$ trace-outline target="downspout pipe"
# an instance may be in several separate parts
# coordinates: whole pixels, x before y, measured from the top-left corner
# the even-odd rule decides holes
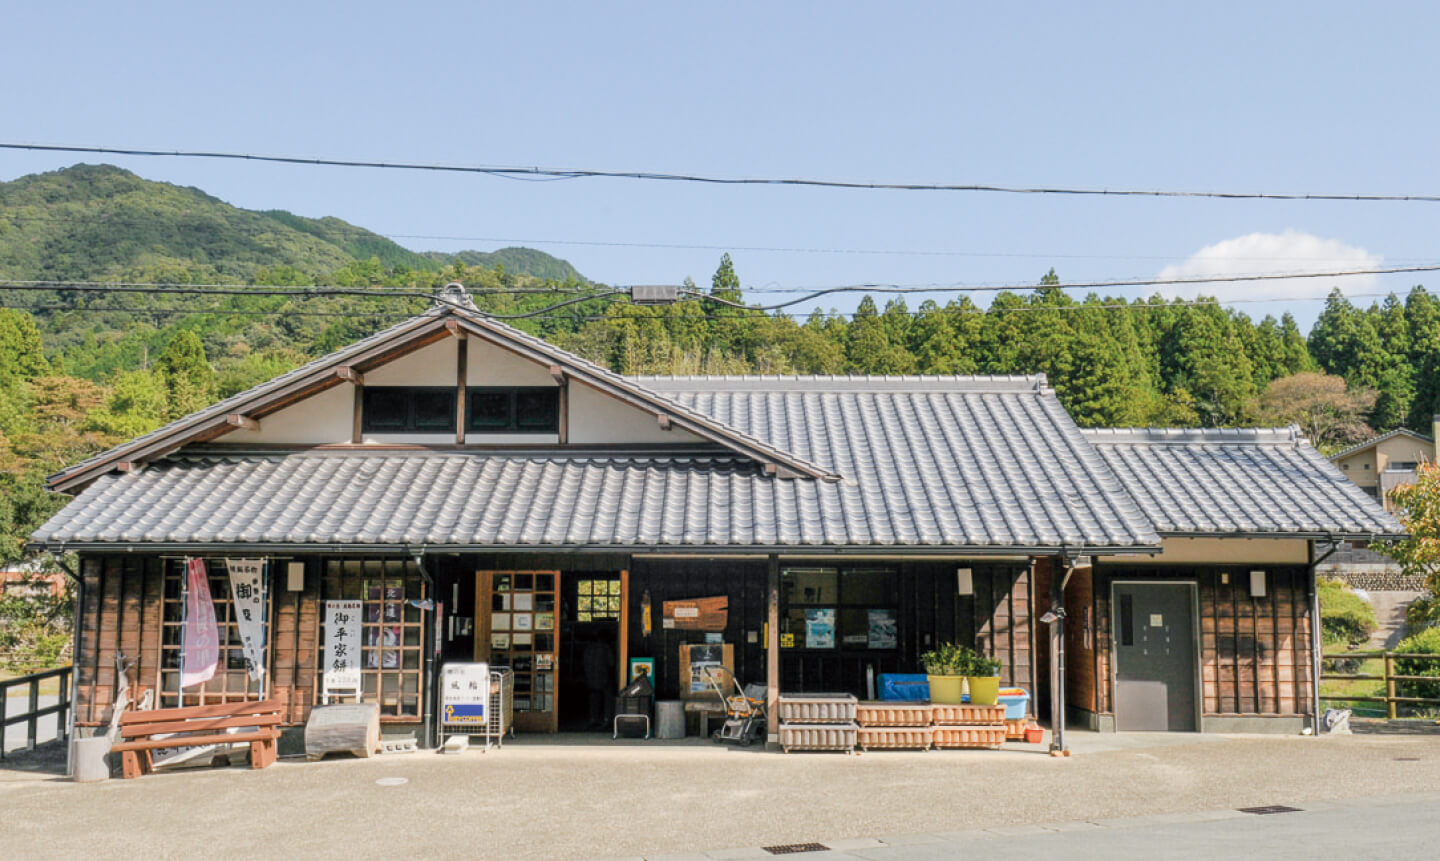
[[[82,611],[84,594],[84,583],[77,573],[70,568],[62,553],[51,550],[49,554],[58,567],[74,584],[74,602],[72,626],[72,669],[69,692],[70,702],[66,710],[66,776],[73,776],[73,757],[76,710],[77,677],[75,669],[79,655],[83,617]]]
[[[439,642],[431,642],[435,637],[435,614],[438,609],[432,609],[430,621],[425,626],[425,632],[422,638],[424,649],[423,689],[422,698],[424,703],[423,722],[423,746],[428,749],[435,748],[435,735],[434,681],[435,665],[434,657]],[[434,586],[434,579],[425,566],[425,546],[411,555],[412,559],[426,584]],[[435,608],[441,606],[434,600],[432,587],[432,603]]]
[[[1064,655],[1064,625],[1065,611],[1063,597],[1065,587],[1073,567],[1068,555],[1055,556],[1055,566],[1050,576],[1051,601],[1049,610],[1040,619],[1050,626],[1051,690],[1051,716],[1052,738],[1049,751],[1052,756],[1069,756],[1065,735],[1066,717]]]

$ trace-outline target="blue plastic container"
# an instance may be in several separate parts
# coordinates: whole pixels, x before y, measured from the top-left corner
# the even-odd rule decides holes
[[[900,701],[925,701],[929,699],[929,689],[927,675],[921,674],[884,673],[880,675],[880,688],[879,692],[881,700]]]
[[[1028,692],[1018,688],[1010,689],[1002,689],[998,698],[998,703],[1006,706],[1006,720],[1019,720],[1027,717],[1029,696]]]

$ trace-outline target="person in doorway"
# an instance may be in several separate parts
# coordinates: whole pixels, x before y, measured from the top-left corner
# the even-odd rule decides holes
[[[584,679],[589,693],[589,724],[587,729],[591,731],[603,731],[608,727],[613,715],[615,671],[615,653],[604,639],[594,639],[585,644],[582,658]]]

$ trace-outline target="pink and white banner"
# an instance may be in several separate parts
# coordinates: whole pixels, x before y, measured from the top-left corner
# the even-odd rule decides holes
[[[185,598],[185,613],[182,637],[181,688],[205,682],[212,678],[216,670],[219,650],[217,621],[204,562],[200,559],[189,559],[187,563],[187,574]]]

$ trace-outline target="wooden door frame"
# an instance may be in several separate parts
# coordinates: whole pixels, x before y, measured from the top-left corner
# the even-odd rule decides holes
[[[477,634],[474,647],[474,661],[489,661],[491,650],[491,601],[493,578],[496,574],[523,575],[553,575],[555,604],[554,610],[555,622],[553,630],[552,673],[554,679],[548,725],[537,729],[533,725],[522,728],[521,723],[530,723],[528,716],[531,712],[516,712],[514,722],[517,729],[553,733],[558,732],[559,699],[561,607],[560,598],[562,594],[562,571],[554,569],[486,569],[473,572],[476,578],[475,601],[475,630]],[[529,696],[534,697],[536,693],[532,688]],[[519,719],[523,716],[527,716],[523,722]]]

